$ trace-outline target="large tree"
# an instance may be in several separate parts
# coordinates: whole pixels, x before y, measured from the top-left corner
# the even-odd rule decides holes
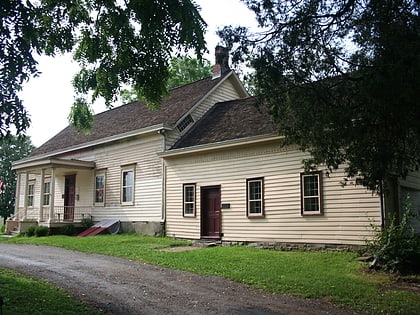
[[[169,76],[169,62],[174,52],[193,50],[200,58],[205,49],[204,32],[206,25],[199,13],[197,5],[191,0],[133,0],[117,1],[87,0],[70,1],[66,0],[9,0],[0,2],[0,137],[15,132],[20,135],[29,127],[30,120],[18,93],[25,81],[38,74],[36,54],[54,55],[58,53],[73,51],[75,59],[82,68],[72,81],[76,92],[75,101],[70,115],[71,121],[78,129],[85,130],[91,122],[90,103],[100,96],[104,98],[107,105],[116,99],[121,85],[128,84],[135,87],[151,105],[158,105],[166,91],[166,82]]]
[[[173,57],[171,60],[169,70],[169,75],[166,87],[167,89],[171,89],[189,83],[211,76],[212,72],[212,67],[210,61],[203,59],[192,58],[188,56],[181,56],[177,57]],[[143,100],[144,96],[138,93],[134,87],[130,89],[122,89],[120,95],[123,103],[127,103],[138,100]]]
[[[324,164],[331,171],[345,164],[348,177],[356,177],[358,182],[374,190],[379,188],[384,181],[390,184],[398,177],[405,177],[408,172],[419,169],[420,160],[420,2],[415,0],[302,0],[277,1],[273,0],[243,0],[245,4],[254,12],[263,31],[251,34],[246,28],[227,27],[219,32],[233,51],[233,60],[248,61],[255,70],[256,89],[261,101],[269,107],[281,134],[285,135],[288,143],[296,143],[314,157],[305,161],[307,170]]]
[[[12,162],[16,161],[25,157],[31,152],[33,151],[34,147],[29,137],[23,136],[19,137],[11,136],[7,136],[3,137],[0,137],[0,181],[4,184],[0,192],[0,215],[4,220],[11,215],[14,211],[16,187],[16,172],[12,170]]]

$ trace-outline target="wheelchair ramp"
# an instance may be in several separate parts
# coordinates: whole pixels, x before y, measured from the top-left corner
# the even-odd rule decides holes
[[[105,219],[97,223],[91,227],[76,236],[81,237],[92,236],[97,235],[106,231],[107,231],[112,234],[115,234],[119,232],[120,226],[120,220],[116,219]]]

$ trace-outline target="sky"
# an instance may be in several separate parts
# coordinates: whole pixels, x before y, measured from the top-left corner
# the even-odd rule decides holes
[[[31,78],[25,85],[20,95],[28,112],[31,119],[31,125],[26,134],[31,137],[32,143],[37,147],[41,145],[63,129],[69,124],[67,119],[74,97],[73,88],[71,84],[72,77],[77,73],[78,69],[77,63],[72,62],[71,54],[62,56],[50,57],[42,56],[37,59],[39,63],[38,70],[41,71],[41,75],[35,78]],[[255,15],[250,11],[238,0],[194,0],[201,8],[201,15],[208,25],[206,36],[207,48],[210,52],[203,57],[214,63],[214,48],[219,42],[218,36],[215,33],[217,29],[227,25],[239,25],[252,27],[256,27]],[[96,114],[106,110],[103,100],[99,100],[93,105],[93,109]]]

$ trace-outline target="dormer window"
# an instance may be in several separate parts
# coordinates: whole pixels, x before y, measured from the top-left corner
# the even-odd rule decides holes
[[[177,126],[177,128],[179,132],[183,132],[188,126],[194,122],[194,121],[191,115],[189,113]]]

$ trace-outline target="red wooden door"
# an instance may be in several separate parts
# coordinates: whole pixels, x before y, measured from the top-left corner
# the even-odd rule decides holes
[[[220,238],[221,216],[221,196],[220,187],[203,187],[201,190],[201,237],[206,238]]]
[[[74,217],[75,197],[75,184],[76,176],[77,175],[74,174],[70,175],[66,175],[65,178],[65,183],[64,204],[64,220],[74,221]]]

